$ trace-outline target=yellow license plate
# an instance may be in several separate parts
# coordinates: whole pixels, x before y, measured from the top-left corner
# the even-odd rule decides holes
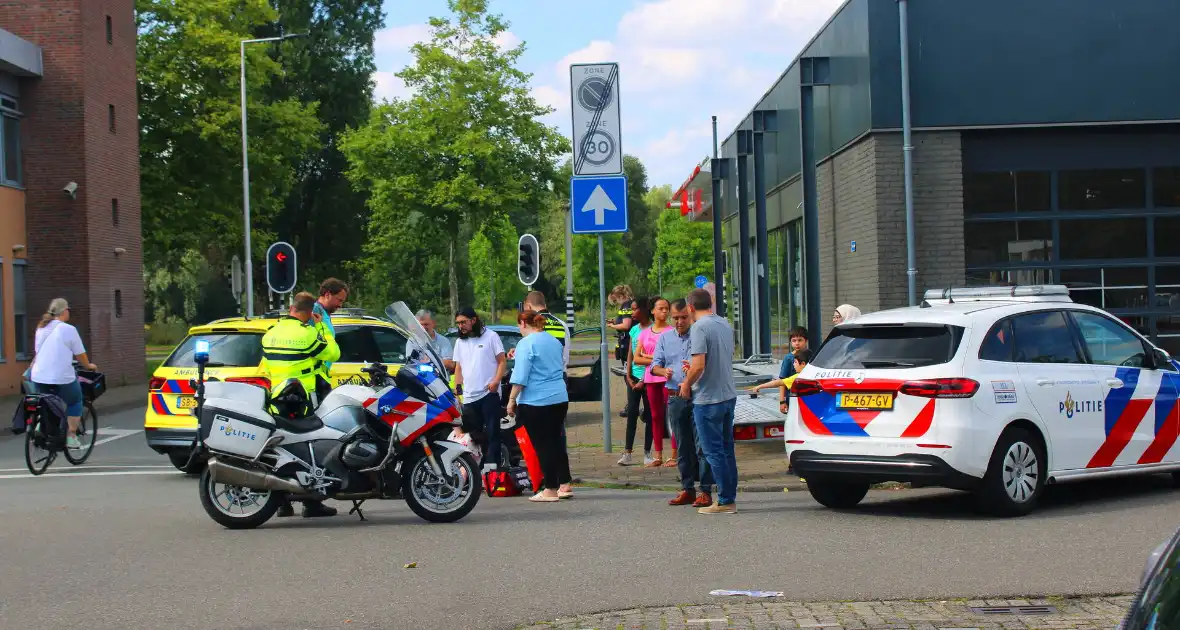
[[[839,395],[838,407],[842,409],[887,410],[892,409],[894,397],[892,393],[852,393],[844,392]]]
[[[177,409],[192,409],[197,407],[197,400],[193,397],[182,396],[177,398],[176,405]]]

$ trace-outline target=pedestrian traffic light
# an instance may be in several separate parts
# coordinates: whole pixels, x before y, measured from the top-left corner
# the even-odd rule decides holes
[[[536,237],[530,234],[523,234],[519,240],[519,256],[518,275],[521,282],[530,287],[537,282],[539,275],[540,262],[539,245]]]
[[[269,247],[267,252],[266,275],[268,285],[271,291],[280,294],[290,293],[295,287],[297,279],[296,258],[295,249],[287,242],[276,242]]]

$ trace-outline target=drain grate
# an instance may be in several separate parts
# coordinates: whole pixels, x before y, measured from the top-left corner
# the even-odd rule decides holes
[[[1055,614],[1058,610],[1053,606],[1014,606],[998,607],[971,607],[970,610],[974,613],[986,616],[1005,615],[1042,615]]]

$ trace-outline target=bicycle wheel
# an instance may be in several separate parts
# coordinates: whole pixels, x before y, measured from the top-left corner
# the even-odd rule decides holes
[[[26,463],[29,470],[33,475],[42,475],[55,457],[46,437],[42,433],[38,417],[32,425],[27,428],[25,440],[26,444],[25,455]]]
[[[86,402],[76,435],[82,446],[81,450],[64,449],[63,453],[68,461],[75,466],[84,463],[90,455],[97,437],[97,413],[92,404]]]

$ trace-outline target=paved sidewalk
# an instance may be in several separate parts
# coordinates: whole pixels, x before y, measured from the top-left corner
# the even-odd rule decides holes
[[[567,437],[570,455],[571,473],[584,484],[649,488],[679,488],[677,468],[646,468],[642,466],[644,426],[642,420],[637,421],[634,458],[640,465],[623,467],[617,465],[625,444],[626,419],[618,416],[626,401],[626,392],[621,378],[611,377],[611,428],[612,453],[603,453],[601,402],[571,404],[567,422]],[[738,443],[735,448],[739,472],[739,489],[745,491],[775,491],[803,489],[804,485],[795,476],[786,474],[787,463],[782,440],[758,443]],[[664,456],[670,456],[670,443],[666,438]]]
[[[549,629],[566,630],[599,629],[649,630],[702,629],[747,629],[812,628],[862,630],[890,629],[937,630],[1026,630],[1041,629],[1064,630],[1094,630],[1115,628],[1121,621],[1133,598],[1129,595],[1099,597],[1010,600],[897,601],[873,602],[826,602],[812,603],[716,596],[717,603],[708,605],[646,608],[587,615],[517,627],[530,630]],[[971,610],[976,607],[1045,606],[1053,608],[1049,614],[985,614]]]

